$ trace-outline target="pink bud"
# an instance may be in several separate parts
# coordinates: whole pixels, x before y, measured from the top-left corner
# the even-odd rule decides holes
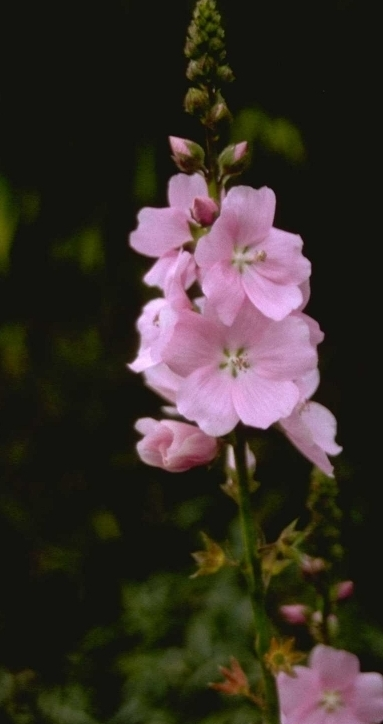
[[[196,466],[208,463],[217,455],[217,440],[201,431],[198,427],[181,422],[172,420],[157,421],[151,418],[140,418],[134,428],[145,437],[137,443],[137,451],[142,461],[149,465],[159,467],[171,472],[182,472]]]
[[[202,170],[204,166],[204,150],[200,145],[190,140],[172,136],[169,136],[169,142],[173,156],[172,157],[179,169],[184,172],[189,174],[197,172]]]
[[[291,604],[287,605],[282,605],[279,610],[284,620],[293,625],[298,625],[305,624],[307,621],[308,607],[302,604]]]
[[[320,572],[324,570],[326,565],[324,560],[320,558],[314,558],[307,555],[303,555],[300,562],[300,567],[303,573],[310,576],[315,575]]]
[[[336,600],[344,600],[352,596],[354,591],[354,584],[352,580],[347,580],[341,582],[336,586],[335,593]]]
[[[219,210],[217,203],[209,197],[196,197],[194,200],[193,207],[191,211],[192,216],[200,225],[205,227],[212,225],[218,214]]]
[[[188,145],[189,144],[188,140],[183,138],[170,136],[169,138],[169,142],[171,149],[172,153],[176,156],[180,154],[186,156],[190,156],[192,155]]]
[[[246,156],[246,155],[248,151],[248,145],[247,141],[244,141],[234,145],[233,152],[234,159],[235,161],[239,161]]]
[[[219,169],[222,176],[227,176],[239,174],[243,171],[246,165],[247,161],[248,145],[246,141],[244,141],[237,144],[229,144],[221,153],[218,160]]]

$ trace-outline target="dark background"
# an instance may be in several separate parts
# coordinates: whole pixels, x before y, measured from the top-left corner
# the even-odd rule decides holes
[[[1,10],[0,173],[3,180],[3,213],[13,220],[10,248],[0,278],[0,345],[2,349],[0,531],[0,658],[7,671],[33,670],[53,681],[63,675],[63,660],[90,627],[112,623],[119,615],[121,579],[141,580],[158,569],[188,569],[191,540],[169,522],[168,511],[185,497],[209,495],[204,524],[222,537],[232,512],[217,492],[220,473],[191,472],[179,479],[145,467],[136,461],[134,419],[157,412],[158,401],[124,365],[136,354],[137,338],[133,324],[147,296],[139,277],[148,264],[128,249],[126,239],[141,205],[165,205],[167,180],[174,171],[167,144],[168,134],[203,140],[197,123],[183,113],[182,102],[187,87],[183,47],[193,3],[111,0],[107,3],[68,0],[65,4],[9,2]],[[374,101],[378,90],[373,38],[375,21],[368,3],[349,0],[325,2],[222,0],[220,6],[226,30],[228,57],[237,80],[225,93],[234,118],[245,108],[257,107],[272,118],[286,118],[299,130],[305,147],[304,159],[289,158],[258,141],[254,144],[252,165],[243,180],[254,186],[270,185],[277,194],[277,226],[301,234],[313,269],[310,311],[327,335],[321,349],[322,382],[317,398],[337,414],[338,440],[345,448],[338,465],[349,578],[354,578],[363,615],[381,625],[382,609],[376,582],[380,547],[380,446],[373,429],[377,416],[377,298],[379,258],[377,209],[373,193],[380,131]],[[284,445],[281,459],[268,455],[258,477],[283,482],[285,507],[277,513],[278,522],[287,523],[303,509],[309,466]],[[85,238],[91,228],[89,256]],[[104,710],[113,709],[112,693]]]

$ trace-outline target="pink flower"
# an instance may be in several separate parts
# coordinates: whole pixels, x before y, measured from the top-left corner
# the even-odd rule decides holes
[[[356,656],[346,651],[338,650],[322,645],[317,645],[310,654],[308,667],[294,666],[295,678],[281,672],[277,679],[281,708],[285,724],[379,724],[383,718],[383,677],[377,673],[360,673],[359,661]]]
[[[171,472],[182,472],[196,466],[207,464],[216,456],[218,447],[216,439],[207,435],[196,427],[182,422],[171,420],[157,421],[151,418],[140,418],[134,428],[145,437],[137,444],[137,451],[142,461],[149,465],[162,468]]]
[[[298,236],[272,227],[275,209],[275,196],[273,191],[266,187],[257,190],[244,186],[231,188],[223,202],[221,213],[210,232],[199,240],[195,254],[196,263],[201,267],[203,291],[215,306],[221,320],[228,325],[232,324],[246,298],[266,316],[279,321],[303,303],[303,295],[299,286],[309,277],[311,269],[310,263],[302,254],[302,239]]]
[[[306,323],[294,315],[278,323],[267,318],[246,303],[230,328],[217,319],[210,305],[205,305],[203,315],[187,310],[183,311],[173,329],[172,336],[162,350],[163,361],[177,374],[184,378],[180,384],[176,400],[179,413],[188,419],[196,421],[200,428],[210,435],[221,436],[231,431],[240,420],[248,425],[265,429],[282,417],[291,413],[299,398],[299,391],[293,380],[316,365],[317,355],[309,340],[309,329]]]
[[[158,208],[145,207],[138,214],[138,228],[130,234],[130,245],[138,252],[150,257],[160,257],[172,250],[178,248],[184,244],[191,241],[193,237],[190,226],[193,221],[190,210],[193,206],[196,197],[208,197],[207,185],[203,177],[197,173],[190,176],[181,173],[174,176],[170,179],[168,193],[170,208]]]

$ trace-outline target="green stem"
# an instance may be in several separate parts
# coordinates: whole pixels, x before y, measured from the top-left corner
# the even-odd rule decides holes
[[[265,654],[270,650],[271,634],[271,625],[265,609],[265,590],[262,577],[261,561],[258,553],[259,537],[252,513],[250,499],[248,470],[246,460],[246,435],[244,427],[240,425],[235,430],[234,451],[239,490],[239,510],[241,530],[244,551],[245,573],[250,596],[256,633],[255,647],[261,668],[264,687],[266,709],[265,714],[265,724],[280,724],[278,693],[274,676],[267,667],[265,661]]]

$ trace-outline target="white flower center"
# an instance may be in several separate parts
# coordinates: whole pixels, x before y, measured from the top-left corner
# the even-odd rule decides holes
[[[239,372],[245,372],[250,367],[250,363],[246,352],[243,347],[238,349],[235,351],[231,351],[227,349],[223,350],[224,359],[219,365],[219,369],[228,369],[232,376],[235,378],[237,377]]]
[[[266,252],[263,250],[258,251],[251,246],[245,246],[243,247],[235,247],[233,251],[233,255],[231,261],[232,265],[236,267],[241,274],[246,267],[256,263],[265,261],[267,257]]]
[[[325,690],[322,695],[319,701],[319,705],[328,713],[336,711],[344,705],[343,700],[339,691],[335,690]]]

